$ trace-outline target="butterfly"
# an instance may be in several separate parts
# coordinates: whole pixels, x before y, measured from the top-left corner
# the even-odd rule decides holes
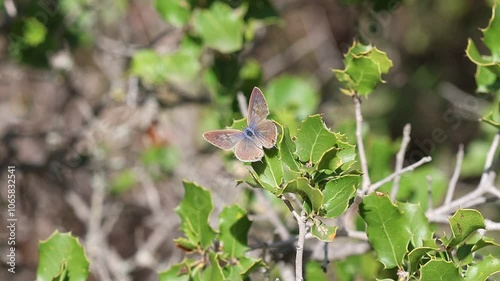
[[[235,156],[241,161],[246,162],[253,162],[261,160],[264,154],[263,148],[272,148],[276,143],[278,134],[276,125],[273,121],[266,119],[269,114],[268,105],[262,92],[258,87],[254,87],[250,97],[247,118],[247,127],[243,131],[234,129],[227,129],[210,131],[203,134],[204,139],[213,145],[224,150],[230,150],[234,149]]]

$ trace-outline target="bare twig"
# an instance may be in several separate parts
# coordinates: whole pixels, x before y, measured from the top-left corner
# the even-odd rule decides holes
[[[247,101],[245,96],[244,95],[240,90],[237,94],[237,99],[239,108],[241,113],[244,118],[246,118],[248,113]]]
[[[141,244],[138,248],[135,254],[132,258],[132,261],[136,263],[140,266],[145,267],[154,268],[158,262],[155,257],[155,254],[158,248],[163,244],[165,240],[169,239],[169,236],[164,234],[172,231],[173,226],[169,222],[173,220],[166,215],[163,215],[164,218],[159,225],[156,225],[154,230],[152,234],[148,238],[145,243]]]
[[[451,202],[460,174],[460,171],[464,156],[464,149],[463,144],[460,144],[459,149],[457,155],[456,163],[454,171],[449,183],[447,193],[445,199],[444,204],[447,204]]]
[[[411,126],[409,123],[404,126],[403,133],[403,135],[399,152],[397,154],[396,159],[395,172],[399,172],[403,167],[406,149],[411,139],[410,138]],[[394,178],[393,183],[392,191],[390,196],[392,201],[394,201],[395,200],[399,189],[400,175],[399,175]]]
[[[128,87],[126,99],[127,105],[133,108],[137,107],[138,92],[139,78],[136,76],[130,76],[128,79]]]
[[[303,205],[301,201],[297,198],[296,194],[290,193],[288,195],[291,199],[292,201],[296,203],[296,204],[300,210],[303,210]]]
[[[137,168],[133,169],[138,176],[141,183],[145,191],[146,199],[150,209],[153,211],[153,215],[158,217],[162,217],[162,209],[160,201],[160,196],[156,187],[152,180],[145,170],[141,168],[137,167]]]
[[[324,258],[323,256],[322,268],[323,272],[327,272],[328,264],[329,264],[328,253],[328,244],[329,243],[325,242],[323,244]]]
[[[89,219],[89,208],[85,201],[84,200],[79,194],[72,190],[71,190],[66,194],[65,198],[69,205],[72,207],[73,211],[79,220],[86,224],[88,223]]]
[[[296,262],[295,266],[296,280],[301,281],[303,280],[303,258],[304,244],[306,232],[306,225],[307,219],[305,211],[302,211],[300,215],[296,212],[289,200],[283,195],[280,197],[288,208],[295,218],[297,222],[299,228],[299,232],[296,249]]]
[[[296,279],[298,281],[304,281],[302,273],[303,269],[302,270],[303,264],[303,260],[304,244],[306,232],[306,224],[307,220],[306,213],[304,210],[301,212],[300,219],[296,222],[298,223],[299,231],[297,244],[296,249],[297,253],[296,254],[296,263],[295,267]]]
[[[495,172],[490,168],[492,167],[494,158],[500,142],[500,131],[498,131],[495,136],[489,151],[488,150],[487,156],[484,167],[484,169],[478,188],[482,188],[482,187],[487,185],[487,183],[495,174]]]
[[[495,222],[488,219],[485,219],[486,230],[492,231],[496,231],[500,230],[500,222]],[[430,218],[429,219],[430,222],[447,224],[448,222],[449,224],[449,219],[447,216],[443,215],[437,215],[439,216],[434,216]]]
[[[483,197],[484,194],[489,193],[499,198],[500,198],[500,193],[493,184],[496,177],[496,172],[492,169],[491,169],[496,152],[500,143],[500,130],[495,136],[492,142],[492,144],[487,154],[483,173],[479,184],[473,191],[461,197],[444,204],[438,208],[432,210],[428,210],[426,214],[429,219],[432,219],[436,216],[440,216],[448,214],[455,211],[461,207],[471,207],[486,201]]]
[[[105,194],[105,188],[104,175],[96,174],[92,180],[92,185],[93,189],[91,201],[89,221],[88,224],[87,239],[90,240],[94,239],[97,236],[99,236],[101,223],[102,221],[103,209]]]
[[[17,10],[13,0],[5,0],[4,2],[4,6],[6,11],[9,16],[13,18],[16,17],[17,13]]]
[[[358,152],[360,159],[361,164],[361,168],[363,173],[362,192],[366,193],[370,187],[371,183],[369,175],[366,154],[363,142],[362,135],[362,129],[363,119],[361,109],[361,99],[356,93],[353,97],[355,106],[356,120],[356,135],[358,148]]]
[[[431,161],[433,157],[427,156],[421,159],[417,162],[409,166],[408,166],[401,170],[390,175],[384,179],[381,180],[373,184],[369,187],[370,193],[376,190],[385,184],[393,180],[395,177],[410,171],[412,171],[416,168],[422,165]]]

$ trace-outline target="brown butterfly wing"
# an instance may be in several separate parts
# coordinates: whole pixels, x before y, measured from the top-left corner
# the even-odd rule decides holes
[[[268,106],[264,96],[262,92],[258,87],[254,87],[251,94],[249,101],[248,113],[247,120],[247,124],[250,126],[255,126],[261,122],[261,121],[266,119],[269,114]]]
[[[259,161],[263,157],[264,153],[263,149],[258,147],[252,139],[248,138],[243,138],[240,142],[236,144],[235,151],[235,155],[240,161],[247,162],[252,162]]]
[[[230,150],[234,148],[237,144],[239,142],[244,138],[243,132],[238,130],[232,129],[226,129],[222,130],[216,130],[207,132],[203,134],[204,139],[213,145],[219,148],[226,150]]]
[[[274,122],[266,119],[267,120],[262,120],[255,128],[255,141],[257,145],[261,144],[263,147],[267,148],[271,148],[276,144],[278,132],[277,133],[277,128]]]

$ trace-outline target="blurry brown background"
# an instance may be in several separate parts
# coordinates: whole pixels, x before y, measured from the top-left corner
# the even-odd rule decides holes
[[[47,238],[57,229],[62,232],[69,231],[85,240],[95,270],[104,270],[97,261],[104,259],[116,266],[112,271],[123,276],[120,280],[156,280],[156,272],[182,259],[183,253],[170,242],[178,236],[179,219],[173,210],[183,195],[182,179],[194,181],[214,191],[215,214],[225,205],[240,201],[243,188],[235,188],[234,179],[243,177],[248,172],[243,165],[225,167],[219,153],[207,152],[199,131],[200,112],[209,105],[207,97],[183,98],[173,95],[168,87],[145,89],[139,86],[137,79],[127,74],[131,52],[147,45],[161,52],[175,47],[179,35],[158,16],[151,1],[130,1],[125,5],[109,0],[90,4],[87,8],[98,18],[89,35],[95,40],[90,44],[75,50],[63,49],[56,53],[43,54],[50,64],[48,68],[25,65],[11,58],[8,51],[11,40],[7,37],[12,27],[7,10],[3,9],[0,16],[0,152],[1,220],[6,221],[6,165],[16,165],[17,205],[17,274],[6,273],[6,230],[0,230],[0,280],[24,281],[34,279],[38,256],[38,241]],[[438,161],[445,171],[450,171],[458,143],[466,144],[482,135],[476,118],[483,114],[487,99],[475,95],[474,66],[465,56],[466,39],[471,37],[478,43],[481,34],[478,28],[487,26],[490,10],[486,2],[473,0],[403,1],[384,11],[373,11],[369,3],[350,5],[337,1],[277,1],[272,1],[282,18],[282,22],[260,30],[251,54],[262,64],[265,81],[284,73],[298,74],[313,79],[321,97],[320,111],[329,125],[335,127],[354,116],[350,98],[340,93],[330,69],[342,67],[342,56],[354,39],[361,37],[387,52],[394,64],[383,85],[363,104],[364,116],[372,133],[398,138],[405,123],[411,123],[413,140],[430,138],[434,128],[442,128],[449,138],[431,152],[442,156]],[[175,148],[178,153],[174,169],[155,180],[145,172],[138,159],[142,150],[152,145],[163,145]],[[127,168],[139,175],[134,188],[117,196],[106,195],[104,191],[114,177]],[[46,11],[44,1],[19,1],[16,5]],[[461,122],[451,122],[444,117],[451,110],[459,114]],[[128,100],[124,93],[137,90],[137,100]],[[420,149],[413,141],[409,151]]]

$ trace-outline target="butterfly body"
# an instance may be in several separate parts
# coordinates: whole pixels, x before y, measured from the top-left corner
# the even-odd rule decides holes
[[[246,128],[245,128],[243,132],[244,132],[245,136],[245,137],[252,138],[254,136],[255,136],[254,130],[252,128],[248,127]]]
[[[269,114],[268,106],[263,94],[259,88],[255,86],[250,97],[247,121],[247,127],[243,131],[232,129],[217,130],[204,133],[203,136],[208,142],[217,147],[226,150],[230,150],[234,149],[235,155],[240,161],[247,162],[253,162],[261,160],[264,154],[263,148],[271,148],[276,144],[277,136],[277,128],[273,121],[266,119]]]

